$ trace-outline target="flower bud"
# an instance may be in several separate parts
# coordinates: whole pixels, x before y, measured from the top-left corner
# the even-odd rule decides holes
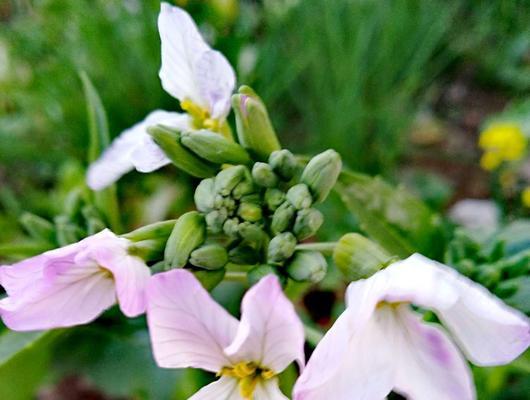
[[[284,149],[272,152],[268,160],[269,165],[272,167],[273,171],[279,175],[283,180],[287,181],[291,180],[294,176],[296,172],[297,168],[297,162],[295,157],[289,150]]]
[[[339,241],[333,252],[333,259],[338,268],[348,281],[355,281],[361,279],[370,277],[378,271],[396,260],[382,248],[374,242],[359,234],[355,233],[350,233],[343,236]]]
[[[131,243],[127,250],[130,255],[136,256],[142,259],[147,262],[155,261],[159,260],[163,258],[165,246],[166,246],[167,238],[161,238],[148,239],[135,242]]]
[[[223,230],[223,226],[227,218],[228,214],[227,210],[224,208],[219,208],[221,209],[211,211],[207,214],[205,218],[207,227],[209,232],[213,234],[218,234]]]
[[[292,225],[295,215],[296,209],[288,202],[286,201],[277,208],[272,217],[271,227],[271,231],[275,234],[286,231]]]
[[[246,244],[256,249],[261,249],[265,245],[267,240],[267,236],[261,227],[254,223],[247,222],[239,223],[238,230],[239,234]]]
[[[204,242],[206,234],[206,230],[204,218],[199,212],[191,211],[178,218],[170,235],[167,241],[164,254],[164,258],[167,270],[171,269],[184,267],[187,263],[191,252],[198,247]]]
[[[238,200],[245,196],[252,194],[255,190],[254,184],[250,176],[249,175],[247,180],[247,178],[245,178],[239,183],[236,186],[232,191],[232,196],[234,199],[238,199]]]
[[[281,148],[277,136],[271,123],[265,106],[257,94],[249,86],[242,86],[237,94],[232,95],[232,104],[236,117],[237,133],[240,144],[261,159],[266,159],[270,153]]]
[[[239,229],[239,223],[240,223],[238,218],[229,218],[224,222],[223,227],[223,232],[228,236],[232,238],[236,237],[238,235]]]
[[[314,235],[318,230],[321,226],[324,220],[322,213],[318,210],[313,208],[309,208],[298,211],[295,221],[293,232],[296,236],[299,241],[304,240]]]
[[[205,178],[214,176],[219,167],[199,157],[189,150],[181,145],[180,140],[180,133],[176,130],[160,125],[147,128],[148,132],[156,143],[164,152],[174,165],[192,176],[200,178]]]
[[[312,158],[307,165],[304,170],[301,177],[301,182],[307,184],[313,196],[315,203],[323,202],[327,197],[335,184],[341,171],[342,166],[342,162],[339,154],[333,150],[330,149]]]
[[[282,284],[282,285],[286,283],[286,279],[284,275],[280,274],[277,268],[274,266],[266,264],[262,264],[264,265],[259,265],[251,269],[248,273],[247,278],[250,285],[253,285],[266,276],[271,274],[277,276]]]
[[[279,180],[278,176],[274,172],[269,164],[261,162],[256,162],[252,169],[252,176],[256,184],[263,187],[269,188],[273,188],[278,184]]]
[[[228,256],[230,262],[241,265],[252,265],[257,263],[260,258],[260,254],[253,248],[249,246],[242,245],[238,245],[229,251]]]
[[[245,173],[246,167],[239,165],[238,166],[234,166],[224,169],[216,175],[215,182],[215,189],[217,193],[223,196],[228,196],[231,192],[245,177]]]
[[[183,132],[181,135],[181,143],[186,147],[204,159],[217,164],[249,164],[250,158],[246,150],[239,144],[229,140],[221,135],[207,130],[200,130],[191,132]]]
[[[295,185],[288,190],[286,196],[287,200],[298,210],[305,209],[309,208],[312,204],[313,200],[306,184],[301,183],[296,185]]]
[[[55,243],[55,236],[56,232],[53,224],[47,220],[34,214],[28,212],[24,212],[20,218],[19,222],[30,235],[31,236],[36,239],[44,240],[51,243]]]
[[[294,255],[292,260],[288,264],[286,268],[287,274],[294,280],[300,282],[305,282],[318,283],[325,277],[327,270],[327,262],[321,253],[314,251],[297,251]]]
[[[291,257],[295,250],[296,245],[297,241],[293,234],[289,232],[285,232],[278,235],[271,239],[268,247],[267,254],[267,258],[269,262],[274,263],[281,263]]]
[[[166,221],[158,222],[144,226],[121,236],[133,242],[138,242],[146,240],[162,238],[167,240],[171,233],[175,225],[176,220],[168,220]]]
[[[218,244],[206,244],[196,249],[191,253],[189,262],[194,266],[199,267],[210,270],[215,270],[224,267],[228,261],[228,255],[226,249],[222,246]]]
[[[215,270],[209,271],[211,270],[200,269],[196,269],[194,268],[190,270],[194,275],[201,283],[206,290],[210,291],[214,289],[218,284],[222,282],[226,273],[226,269],[222,268]]]
[[[274,211],[285,201],[286,196],[284,192],[279,189],[275,188],[270,188],[265,191],[264,199],[269,210]]]
[[[262,209],[258,204],[249,202],[242,202],[238,209],[238,214],[243,220],[251,222],[256,222],[262,219]]]
[[[225,208],[228,212],[233,211],[234,211],[236,207],[236,203],[234,199],[230,197],[225,197],[223,200],[222,204],[222,208]]]
[[[198,210],[203,212],[207,212],[211,211],[214,207],[214,202],[216,197],[215,190],[215,182],[213,178],[208,178],[201,181],[196,188],[194,195],[194,201],[196,206]]]

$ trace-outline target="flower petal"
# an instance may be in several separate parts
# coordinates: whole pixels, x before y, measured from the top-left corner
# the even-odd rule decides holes
[[[224,354],[223,350],[231,341],[235,335],[237,328],[237,320],[213,300],[208,293],[191,273],[180,269],[154,275],[150,280],[147,291],[147,316],[154,356],[159,366],[166,368],[199,368],[213,372],[219,372],[222,367],[231,365],[231,360]]]
[[[185,129],[189,127],[189,117],[185,114],[156,110],[147,115],[145,119],[120,134],[103,153],[100,158],[90,165],[87,174],[87,184],[94,190],[101,190],[118,180],[121,176],[135,168],[141,172],[151,172],[169,163],[168,159],[147,133],[146,129],[150,126],[158,124],[164,124],[176,128]]]
[[[530,322],[523,314],[506,305],[480,285],[459,274],[453,269],[416,254],[401,262],[391,265],[385,272],[393,286],[389,291],[394,296],[398,291],[402,300],[408,291],[410,300],[421,306],[434,309],[442,321],[452,333],[456,341],[470,360],[477,365],[489,366],[509,363],[527,349],[530,344]],[[410,282],[405,284],[405,280],[412,280],[418,287],[412,287]]]
[[[244,400],[239,393],[238,383],[235,379],[228,377],[221,377],[220,379],[204,387],[187,400]]]
[[[281,391],[279,387],[278,378],[274,378],[269,380],[264,381],[260,381],[257,385],[253,394],[254,395],[253,400],[289,400]]]
[[[296,313],[292,304],[284,295],[278,279],[273,274],[263,278],[246,293],[242,301],[242,316],[236,335],[232,343],[225,350],[226,354],[236,361],[253,361],[278,373],[282,371],[292,362],[296,360],[302,368],[304,361],[304,333],[302,324]]]
[[[401,335],[399,347],[394,350],[394,356],[398,362],[395,390],[410,399],[421,399],[444,400],[448,399],[471,400],[475,399],[475,392],[471,372],[465,360],[453,343],[443,331],[437,327],[429,325],[422,321],[420,317],[411,311],[407,305],[402,305],[397,308],[391,306],[382,308],[395,315],[396,321],[400,328],[393,334]]]
[[[48,259],[45,253],[40,255],[27,259],[12,265],[0,266],[0,285],[3,286],[8,295],[12,296],[18,294],[22,295],[27,292],[30,287],[37,281],[42,278],[44,266],[45,266]]]

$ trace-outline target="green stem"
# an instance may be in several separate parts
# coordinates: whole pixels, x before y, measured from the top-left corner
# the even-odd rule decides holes
[[[318,329],[304,324],[304,329],[306,340],[311,346],[316,347],[317,345],[323,337],[325,335]]]
[[[248,283],[247,277],[247,273],[246,272],[236,271],[227,271],[224,278],[225,281],[237,282],[244,283]]]
[[[337,242],[321,242],[319,243],[308,243],[300,244],[296,246],[296,250],[304,250],[317,251],[322,253],[325,255],[332,255],[335,248],[337,244]]]

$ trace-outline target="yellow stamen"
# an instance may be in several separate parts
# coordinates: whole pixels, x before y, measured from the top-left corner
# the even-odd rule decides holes
[[[241,362],[229,367],[223,367],[217,375],[220,376],[228,376],[239,380],[239,391],[244,400],[252,400],[254,391],[260,380],[269,380],[276,376],[276,373],[272,370],[268,368],[263,368],[252,362]]]

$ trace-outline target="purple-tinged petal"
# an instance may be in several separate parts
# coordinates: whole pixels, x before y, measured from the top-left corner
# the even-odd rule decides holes
[[[220,379],[206,386],[201,389],[191,397],[187,400],[246,400],[241,397],[239,393],[238,383],[235,379],[227,377],[221,377]]]
[[[4,288],[8,295],[13,295],[24,292],[33,285],[35,281],[42,279],[42,272],[47,260],[46,254],[40,254],[42,255],[35,256],[12,265],[0,266],[0,285]]]
[[[213,372],[219,372],[222,367],[232,365],[230,358],[226,356],[222,349],[232,341],[237,329],[237,320],[213,300],[209,294],[191,273],[180,269],[154,275],[150,280],[147,291],[147,316],[154,356],[159,366],[166,368],[199,368]]]
[[[471,400],[476,398],[471,372],[464,358],[455,345],[439,327],[427,324],[411,311],[407,305],[402,305],[397,309],[393,306],[386,306],[395,317],[400,329],[394,333],[401,336],[399,345],[394,351],[394,356],[398,363],[396,381],[394,390],[410,399],[421,399],[444,400],[450,399]]]
[[[232,343],[225,350],[226,354],[236,361],[253,361],[278,373],[284,370],[291,362],[296,361],[303,367],[304,361],[304,333],[302,324],[292,304],[285,296],[277,277],[270,275],[263,278],[246,293],[242,301],[242,316],[236,335]]]
[[[258,383],[253,394],[254,395],[253,400],[289,400],[281,391],[279,387],[278,378],[274,378],[272,379],[263,381],[263,380]]]

